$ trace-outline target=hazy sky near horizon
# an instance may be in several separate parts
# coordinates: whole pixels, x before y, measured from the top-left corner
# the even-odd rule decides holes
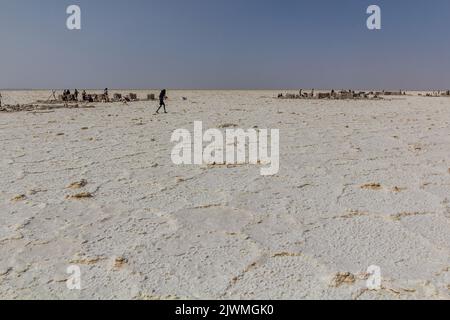
[[[341,88],[450,89],[450,0],[183,0],[0,0],[0,88],[142,88],[216,89]],[[80,5],[82,12],[82,30],[70,32],[66,27],[66,8],[72,4]],[[382,8],[382,31],[369,31],[366,26],[366,8],[373,3]]]

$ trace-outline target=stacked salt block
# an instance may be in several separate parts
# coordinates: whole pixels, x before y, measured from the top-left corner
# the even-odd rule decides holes
[[[330,98],[331,96],[331,94],[329,93],[318,93],[318,98],[321,99]]]
[[[353,99],[353,97],[354,97],[352,92],[342,92],[337,96],[341,99]]]

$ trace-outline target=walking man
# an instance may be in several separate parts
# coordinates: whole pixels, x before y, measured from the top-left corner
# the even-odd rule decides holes
[[[156,113],[159,114],[159,110],[163,107],[164,109],[164,113],[167,113],[166,108],[165,102],[166,96],[166,89],[162,90],[159,96],[160,105],[159,106],[158,111],[157,109]]]

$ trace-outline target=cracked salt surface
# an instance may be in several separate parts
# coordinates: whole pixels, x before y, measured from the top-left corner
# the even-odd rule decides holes
[[[34,114],[25,112],[0,114],[1,181],[0,199],[0,298],[169,299],[185,298],[208,299],[230,298],[261,299],[405,299],[409,298],[448,299],[450,280],[450,206],[449,202],[450,168],[449,100],[444,98],[429,99],[416,97],[379,101],[320,101],[271,99],[277,92],[184,91],[170,93],[169,115],[154,116],[151,102],[139,102],[126,106],[118,104],[101,104],[91,109],[58,109],[53,112]],[[231,124],[241,128],[280,128],[280,173],[272,177],[261,177],[257,166],[174,166],[170,160],[172,130],[191,127],[194,121],[203,121],[204,127],[217,128]],[[78,263],[82,274],[82,291],[68,291],[66,267]],[[367,290],[365,273],[370,265],[380,266],[382,273],[382,288],[376,291]],[[46,91],[19,92],[9,91],[3,95],[24,103],[49,97]]]

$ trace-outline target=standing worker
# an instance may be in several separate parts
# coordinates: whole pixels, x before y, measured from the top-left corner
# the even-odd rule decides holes
[[[105,88],[104,92],[104,96],[105,102],[109,102],[109,95],[108,88]]]

